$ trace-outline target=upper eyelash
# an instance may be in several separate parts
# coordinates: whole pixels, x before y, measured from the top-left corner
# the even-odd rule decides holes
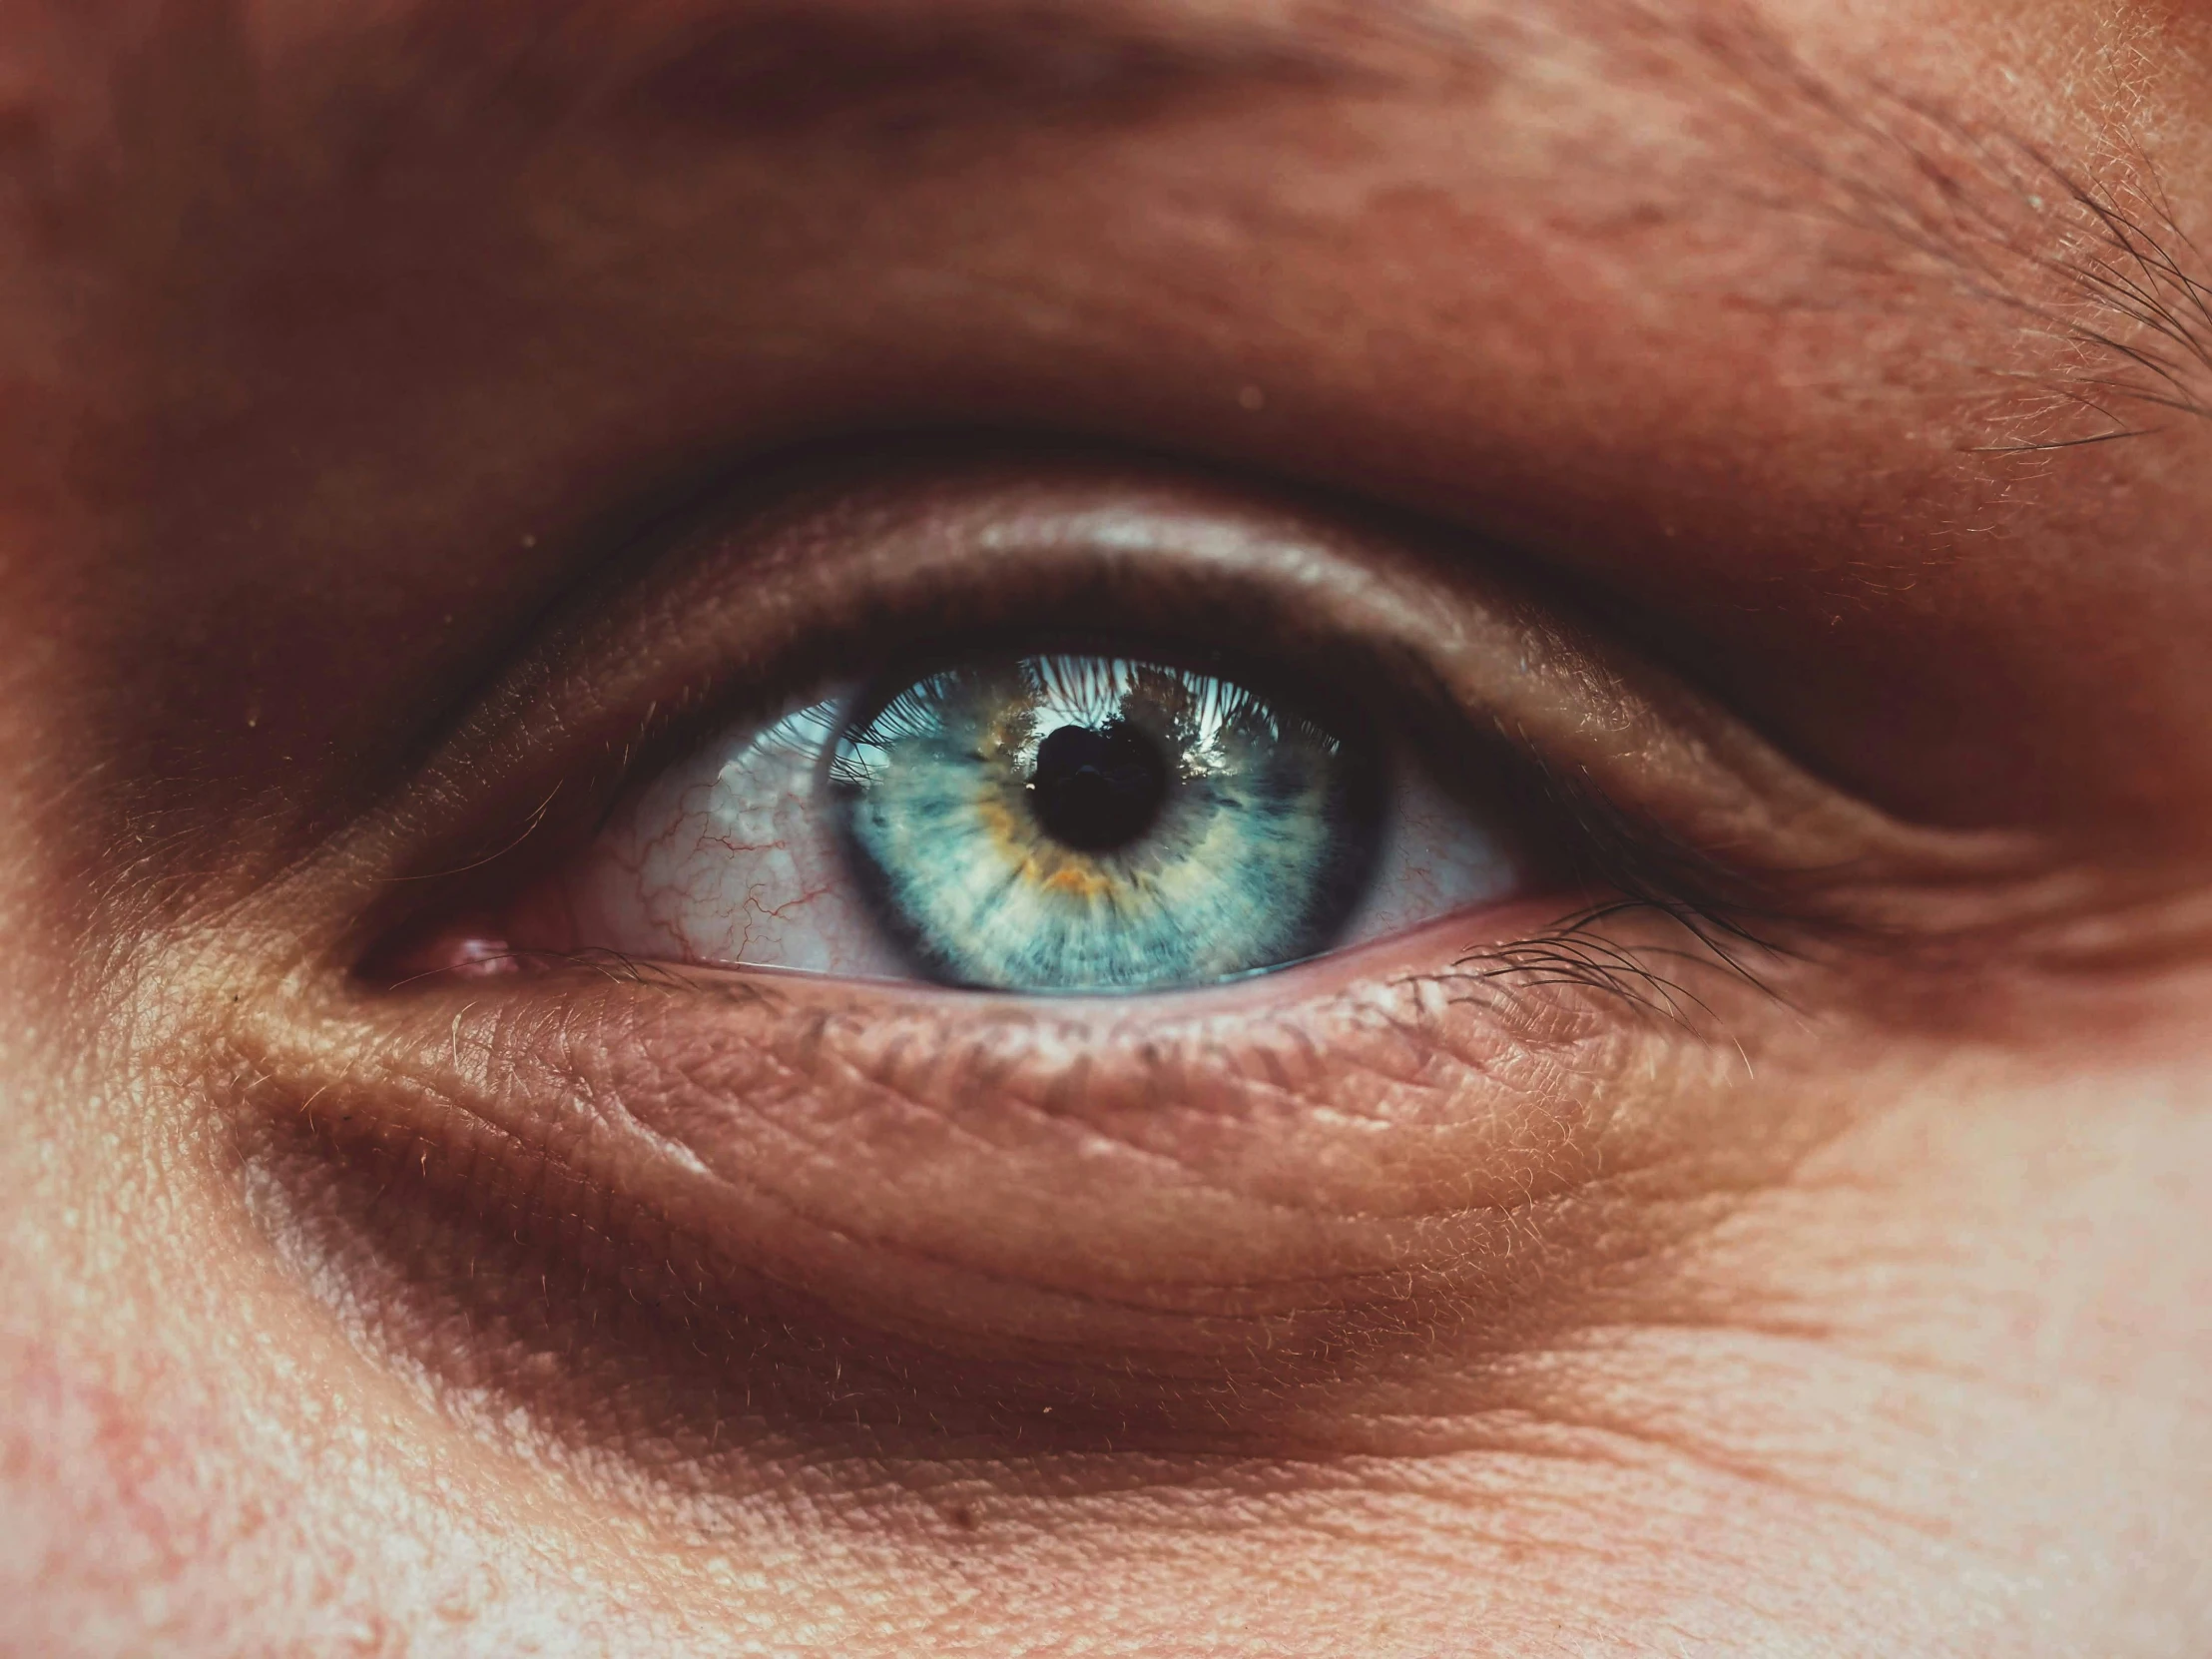
[[[1465,964],[1492,977],[1568,977],[1663,1012],[1695,1006],[1695,998],[1659,963],[1621,959],[1596,943],[1598,929],[1632,911],[1663,916],[1685,931],[1689,947],[1683,953],[1769,991],[1768,967],[1791,953],[1781,942],[1824,918],[1800,883],[1755,869],[1669,833],[1663,823],[1615,804],[1588,772],[1569,769],[1493,705],[1488,718],[1443,680],[1433,660],[1410,639],[1359,629],[1312,629],[1289,597],[1269,598],[1262,583],[1257,596],[1305,651],[1319,645],[1343,684],[1365,683],[1380,671],[1414,716],[1510,761],[1555,839],[1577,887],[1612,895],[1560,916],[1547,930]],[[670,683],[628,724],[546,790],[541,785],[502,832],[429,874],[391,877],[414,886],[440,887],[478,870],[532,864],[547,850],[549,826],[588,836],[604,832],[632,789],[748,706],[761,709],[768,685],[852,678],[853,658],[867,664],[870,640],[898,640],[902,658],[932,655],[905,627],[917,600],[879,591],[830,623],[817,622],[785,634],[771,656]],[[1038,628],[1067,635],[1069,614],[1087,613],[1094,597],[1121,608],[1121,576],[1079,565],[1065,589],[1053,580],[1014,586],[994,626],[961,625],[939,637],[934,653],[1006,641],[1020,612],[1036,611]],[[1219,650],[1186,632],[1188,617],[1207,613],[1184,600],[1162,648],[1183,659],[1219,659]],[[660,538],[676,547],[697,534],[701,507],[665,526]],[[1142,598],[1129,598],[1127,634],[1133,638],[1154,633]],[[952,608],[925,596],[918,601],[928,616],[957,615]],[[1226,592],[1253,593],[1253,582],[1232,576]],[[1672,947],[1639,943],[1635,951],[1647,959]],[[1418,544],[1429,532],[1409,520],[1404,529]],[[779,510],[758,485],[744,495]],[[1263,677],[1308,678],[1275,667]]]
[[[1715,968],[1777,1001],[1782,995],[1763,966],[1799,953],[1785,937],[1812,919],[1787,905],[1776,885],[1691,846],[1625,812],[1586,777],[1573,779],[1529,755],[1556,812],[1576,827],[1586,877],[1615,894],[1564,914],[1539,933],[1458,957],[1453,970],[1482,983],[1508,982],[1516,986],[1569,985],[1603,994],[1688,1027],[1694,1014],[1712,1012],[1703,998],[1653,964],[1658,957]],[[1609,941],[1598,930],[1608,921],[1630,913],[1662,916],[1695,942],[1692,948]]]
[[[1586,776],[1562,772],[1527,744],[1511,744],[1515,756],[1536,777],[1547,810],[1573,830],[1573,867],[1584,883],[1601,886],[1615,895],[1567,912],[1541,931],[1459,957],[1451,975],[1482,983],[1531,989],[1560,984],[1600,993],[1688,1028],[1709,1006],[1693,990],[1657,965],[1657,957],[1718,968],[1769,996],[1780,996],[1757,962],[1794,955],[1782,934],[1811,919],[1785,905],[1772,880],[1763,880],[1667,833],[1659,826],[1623,810]],[[593,830],[603,829],[644,770],[644,759],[668,752],[671,734],[689,734],[712,722],[727,704],[702,692],[686,708],[652,707],[614,758],[616,783],[608,789]],[[601,946],[571,950],[515,950],[505,956],[538,964],[584,967],[627,982],[675,987],[697,983],[680,968]],[[1695,942],[1690,948],[1609,940],[1599,931],[1607,921],[1633,912],[1662,916]],[[552,803],[550,795],[504,847],[441,875],[457,875],[496,863],[538,830]],[[394,989],[425,974],[393,982]]]

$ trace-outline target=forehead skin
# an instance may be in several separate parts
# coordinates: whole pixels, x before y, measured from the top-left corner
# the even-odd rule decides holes
[[[2212,853],[2212,373],[2191,235],[2212,249],[2212,22],[2188,4],[1208,3],[810,0],[806,3],[57,3],[0,9],[0,928],[1,1137],[0,1569],[34,1652],[1086,1652],[1211,1633],[1263,1653],[1343,1630],[1342,1652],[1515,1652],[1705,1651],[1861,1652],[1866,1629],[2001,1652],[2184,1654],[2203,1638],[2204,1390],[2211,1370],[2201,1017],[2129,1014],[2070,1078],[1965,1056],[1958,1114],[1915,1116],[1867,1167],[1927,1169],[1878,1272],[1834,1244],[1818,1283],[1913,1305],[1893,1348],[1850,1353],[1775,1433],[1853,1466],[1819,1490],[1669,1485],[1700,1453],[1691,1381],[1621,1460],[1548,1485],[1501,1458],[1321,1471],[1250,1529],[1156,1509],[1066,1540],[1064,1577],[1010,1586],[981,1566],[826,1554],[778,1569],[578,1506],[419,1411],[407,1389],[341,1343],[287,1326],[285,1275],[184,1175],[191,1130],[144,1096],[114,987],[84,988],[137,929],[185,929],[378,796],[609,541],[753,454],[850,428],[1036,426],[1331,483],[1518,547],[1829,776],[1908,820],[2044,830],[2132,868],[2194,870]],[[1723,1352],[1730,1399],[1798,1398],[1805,1378],[1764,1352]],[[185,1238],[230,1243],[184,1296],[163,1266]],[[2037,1128],[1990,1160],[1977,1134],[2004,1122]]]

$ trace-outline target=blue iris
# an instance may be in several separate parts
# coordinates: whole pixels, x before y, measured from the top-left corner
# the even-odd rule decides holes
[[[1380,838],[1381,790],[1373,755],[1317,722],[1216,674],[1117,656],[1062,654],[983,659],[931,674],[879,701],[838,740],[829,779],[851,860],[917,963],[946,982],[1020,990],[1105,990],[1190,985],[1295,961],[1329,947],[1366,891]]]

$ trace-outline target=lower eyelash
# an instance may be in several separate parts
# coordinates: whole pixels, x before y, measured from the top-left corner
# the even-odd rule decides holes
[[[1746,959],[1751,952],[1721,943],[1679,906],[1656,900],[1619,900],[1566,917],[1551,928],[1505,945],[1490,946],[1455,961],[1454,972],[1472,982],[1517,994],[1547,987],[1571,987],[1604,995],[1688,1029],[1698,1029],[1714,1013],[1710,1002],[1688,984],[1694,969],[1717,969],[1779,1000],[1774,985]],[[1698,942],[1693,948],[1651,942],[1621,943],[1600,931],[1606,921],[1639,913],[1662,917]]]
[[[1539,788],[1557,815],[1576,827],[1573,861],[1578,885],[1605,894],[1529,938],[1469,959],[1497,979],[1533,972],[1539,982],[1583,985],[1680,1021],[1704,1007],[1703,1000],[1672,975],[1678,967],[1715,969],[1775,1000],[1783,1000],[1769,970],[1799,955],[1795,941],[1817,930],[1843,935],[1843,918],[1823,914],[1812,897],[1822,871],[1752,871],[1689,845],[1624,811],[1588,780],[1570,778],[1530,758]],[[1657,918],[1688,943],[1666,944],[1649,939],[1627,946],[1604,937],[1606,925],[1635,916]]]

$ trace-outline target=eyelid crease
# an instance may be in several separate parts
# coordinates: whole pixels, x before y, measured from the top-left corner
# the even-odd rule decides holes
[[[1604,978],[1589,939],[1624,898],[1679,923],[1682,943],[1740,976],[1802,935],[1890,950],[1912,941],[1911,903],[1855,913],[1856,893],[2002,884],[2043,866],[2043,849],[2019,836],[1907,828],[1809,778],[1733,718],[1470,558],[1462,538],[1399,522],[1378,527],[1319,504],[1289,505],[1215,478],[1046,446],[970,452],[933,442],[817,461],[717,516],[633,580],[627,572],[584,600],[451,743],[412,798],[484,801],[491,782],[514,803],[507,832],[448,839],[429,869],[456,870],[496,850],[559,778],[571,784],[528,855],[605,825],[623,790],[730,718],[872,651],[911,653],[917,637],[970,637],[994,615],[1035,628],[1096,627],[1104,615],[1198,646],[1232,615],[1242,638],[1271,638],[1270,652],[1351,684],[1387,684],[1449,725],[1490,735],[1540,786],[1538,806],[1572,833],[1571,888],[1590,895],[1546,933],[1548,970]],[[385,897],[350,937],[361,962],[424,906]],[[1619,965],[1630,999],[1683,1009],[1654,968]],[[549,745],[568,758],[554,777],[546,772]]]

